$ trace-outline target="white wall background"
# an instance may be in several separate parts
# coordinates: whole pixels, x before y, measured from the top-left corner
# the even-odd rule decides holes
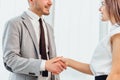
[[[91,57],[95,47],[99,40],[99,33],[101,34],[102,29],[100,28],[101,31],[100,32],[99,29],[99,14],[98,10],[100,1],[98,0],[57,0],[55,2],[55,8],[56,9],[52,8],[52,15],[51,15],[47,18],[46,18],[49,23],[54,26],[55,32],[55,38],[58,56],[62,56],[72,58],[76,60],[81,61],[87,63],[89,63],[91,59]],[[28,8],[27,0],[0,0],[0,41],[0,77],[2,77],[2,80],[8,80],[8,76],[9,72],[5,70],[2,60],[2,50],[1,44],[2,46],[2,39],[1,41],[4,26],[3,26],[7,20],[11,18],[20,14]],[[68,69],[60,74],[61,80],[93,80],[95,79],[91,76],[89,76],[74,70],[70,68],[68,68]]]
[[[59,56],[69,57],[82,62],[89,63],[91,59],[91,57],[95,47],[99,40],[99,10],[98,10],[100,2],[99,0],[63,0],[56,0],[55,3],[55,20],[54,24],[55,28],[55,34],[57,50]],[[67,70],[61,73],[61,80],[94,80],[92,76],[89,76],[74,70],[70,68],[67,69]]]

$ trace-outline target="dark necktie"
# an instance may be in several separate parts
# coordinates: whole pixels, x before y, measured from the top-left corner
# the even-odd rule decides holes
[[[39,49],[41,56],[42,59],[47,60],[46,47],[45,40],[45,36],[42,22],[42,21],[41,17],[39,20],[40,28],[40,38],[39,45]],[[43,77],[47,77],[48,75],[48,71],[46,70],[44,71],[42,71],[42,75]]]

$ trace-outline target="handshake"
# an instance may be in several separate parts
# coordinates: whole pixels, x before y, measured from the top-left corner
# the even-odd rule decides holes
[[[46,61],[45,65],[45,69],[50,72],[52,72],[52,74],[56,75],[60,73],[67,68],[67,59],[62,57],[57,57]]]

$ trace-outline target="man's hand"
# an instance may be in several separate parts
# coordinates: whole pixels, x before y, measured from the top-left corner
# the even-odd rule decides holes
[[[46,70],[49,70],[47,71],[54,73],[52,74],[57,74],[61,73],[65,68],[66,70],[66,64],[65,63],[61,61],[61,57],[57,57],[46,61],[45,66]]]

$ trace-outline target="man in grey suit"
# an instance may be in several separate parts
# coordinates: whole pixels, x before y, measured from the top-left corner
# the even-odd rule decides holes
[[[52,27],[43,20],[42,15],[49,15],[49,10],[52,4],[51,0],[28,0],[29,5],[29,9],[22,14],[22,15],[17,17],[10,20],[6,23],[5,30],[3,36],[3,58],[4,64],[7,70],[11,71],[10,80],[59,80],[59,78],[58,74],[63,71],[66,67],[66,65],[61,61],[60,61],[59,57],[56,57],[55,43],[54,40],[53,31]],[[46,43],[45,44],[44,48],[46,52],[45,51],[46,57],[48,59],[41,58],[44,57],[42,52],[41,46],[42,43]],[[44,32],[44,42],[40,43],[42,37],[41,36]],[[43,26],[43,31],[41,31],[41,26]],[[42,73],[46,72],[45,73],[45,74]],[[55,57],[57,58],[54,58]]]

